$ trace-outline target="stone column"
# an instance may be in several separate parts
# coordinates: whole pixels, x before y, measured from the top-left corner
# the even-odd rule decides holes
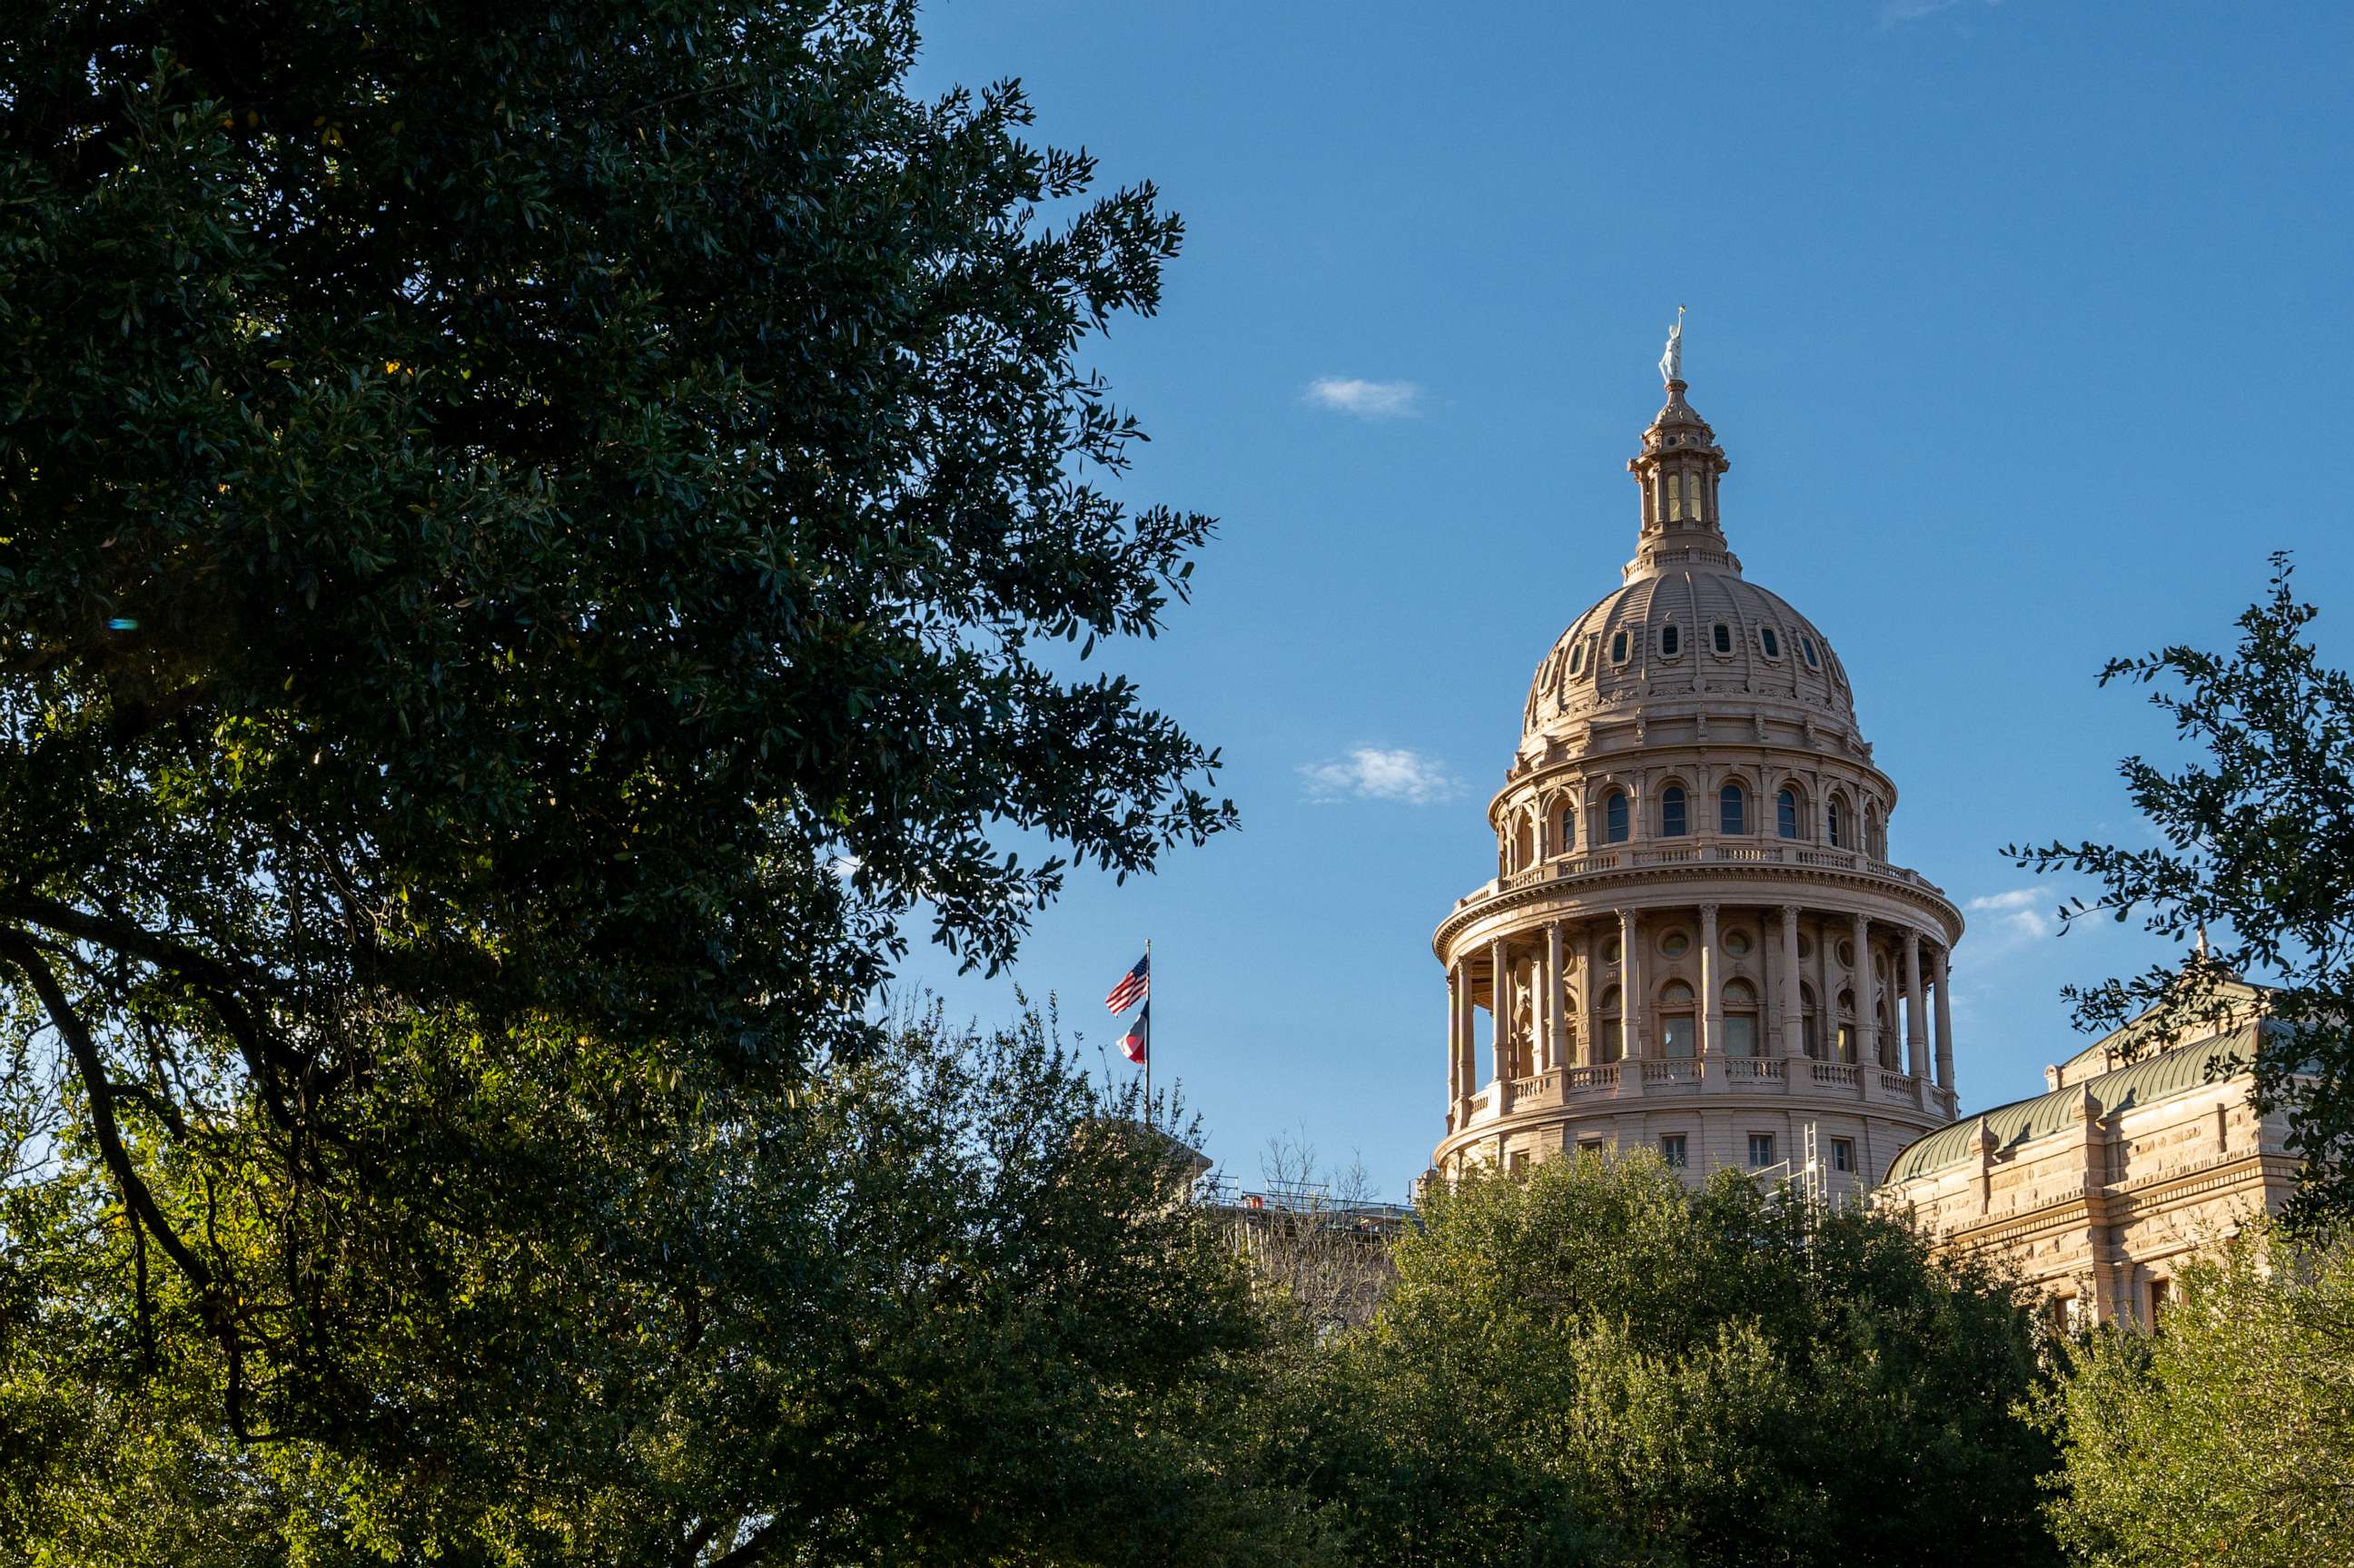
[[[1447,1026],[1446,1040],[1447,1095],[1447,1116],[1450,1131],[1457,1124],[1462,1098],[1459,1073],[1460,1001],[1458,969],[1450,964],[1446,976],[1447,1007]]]
[[[1780,967],[1782,977],[1782,1054],[1789,1059],[1804,1055],[1802,978],[1798,950],[1798,907],[1793,904],[1781,906],[1782,925],[1782,954]]]
[[[1723,1013],[1721,997],[1722,963],[1718,953],[1718,905],[1707,904],[1701,906],[1700,962],[1702,994],[1698,1051],[1702,1058],[1715,1058],[1723,1053]]]
[[[1566,998],[1564,931],[1559,921],[1553,921],[1547,926],[1545,1022],[1546,1025],[1545,1069],[1557,1070],[1566,1066],[1564,1057],[1566,1040]]]
[[[1511,1034],[1511,994],[1509,956],[1505,941],[1500,938],[1490,943],[1492,1034],[1497,1107],[1500,1112],[1510,1109],[1512,1070]]]
[[[1950,1092],[1954,1089],[1954,1065],[1951,1015],[1949,1001],[1948,949],[1941,944],[1932,948],[1933,980],[1935,1001],[1935,1060],[1936,1081],[1939,1086]]]
[[[1849,985],[1853,993],[1858,1065],[1876,1067],[1879,1063],[1873,966],[1869,948],[1869,920],[1861,914],[1853,916],[1851,939],[1855,959],[1849,971]]]
[[[1905,1069],[1908,1075],[1917,1078],[1925,1075],[1928,1064],[1926,1058],[1926,1017],[1922,986],[1920,940],[1918,933],[1909,930],[1904,933],[1903,946],[1904,982],[1906,990],[1906,1043]]]
[[[1596,980],[1599,971],[1596,960],[1596,940],[1592,924],[1581,925],[1578,936],[1579,969],[1583,1004],[1581,1054],[1584,1065],[1598,1065],[1599,1016],[1599,986]]]
[[[1452,972],[1451,992],[1454,1002],[1451,1040],[1450,1076],[1454,1086],[1458,1128],[1468,1121],[1469,1106],[1476,1091],[1476,1006],[1467,961],[1458,958]]]
[[[1621,947],[1622,1036],[1625,1060],[1641,1060],[1647,1039],[1648,1009],[1643,985],[1638,916],[1632,910],[1620,910],[1619,914]]]

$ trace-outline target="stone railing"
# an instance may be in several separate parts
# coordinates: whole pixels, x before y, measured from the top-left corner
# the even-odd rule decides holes
[[[1725,1057],[1723,1064],[1728,1083],[1742,1083],[1780,1081],[1786,1077],[1786,1063],[1773,1058]]]
[[[1652,1058],[1632,1062],[1564,1066],[1514,1079],[1506,1086],[1492,1082],[1469,1098],[1461,1116],[1448,1118],[1451,1131],[1590,1099],[1710,1094],[1831,1095],[1865,1103],[1915,1107],[1951,1118],[1956,1099],[1954,1092],[1927,1080],[1877,1066],[1797,1058],[1718,1056],[1691,1058]]]
[[[1704,864],[1782,865],[1854,872],[1902,884],[1943,898],[1943,890],[1913,870],[1853,851],[1809,846],[1796,841],[1772,841],[1745,836],[1726,839],[1702,834],[1681,841],[1649,841],[1563,855],[1506,874],[1458,901],[1458,910],[1511,890],[1627,870],[1659,866]]]
[[[1860,1069],[1857,1065],[1818,1061],[1809,1062],[1814,1082],[1820,1086],[1854,1087],[1858,1085]]]
[[[1565,1088],[1570,1095],[1617,1089],[1619,1078],[1620,1065],[1616,1063],[1565,1069]]]

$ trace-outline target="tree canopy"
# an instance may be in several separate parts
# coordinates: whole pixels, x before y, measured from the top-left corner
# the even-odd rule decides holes
[[[2289,557],[2275,554],[2269,595],[2239,616],[2240,641],[2227,655],[2179,644],[2106,664],[2099,679],[2145,686],[2194,755],[2172,768],[2137,754],[2119,765],[2134,803],[2162,842],[2157,846],[2054,842],[2007,849],[2024,867],[2091,875],[2102,891],[2062,906],[2062,920],[2141,916],[2148,930],[2192,949],[2182,962],[2069,990],[2081,1024],[2105,1030],[2144,1017],[2137,1040],[2158,1043],[2213,1028],[2242,1007],[2242,977],[2267,986],[2266,1009],[2294,1032],[2294,1047],[2259,1051],[2246,1063],[2261,1109],[2285,1111],[2291,1149],[2306,1161],[2292,1215],[2325,1219],[2354,1213],[2354,676],[2324,663],[2306,630],[2320,612],[2295,595]]]
[[[1320,1527],[1346,1561],[1373,1563],[1915,1563],[1931,1542],[1939,1558],[2006,1564],[2054,1560],[2036,1513],[2052,1450],[2017,1409],[2039,1385],[2038,1339],[2021,1294],[1973,1265],[1932,1261],[1922,1240],[1895,1219],[1864,1212],[1820,1213],[1723,1171],[1695,1193],[1654,1158],[1546,1160],[1523,1179],[1479,1174],[1428,1200],[1422,1228],[1398,1244],[1396,1289],[1370,1328],[1331,1342],[1315,1372],[1288,1383],[1289,1416],[1271,1424],[1269,1470],[1314,1499]]]
[[[1057,1515],[1007,1477],[1085,1478],[1066,1454],[974,1442],[977,1405],[997,1399],[1090,1428],[1062,1386],[1149,1392],[1224,1340],[1220,1288],[1112,1182],[1083,1203],[1084,1160],[994,1210],[917,1189],[971,1174],[930,1146],[1075,1126],[1065,1068],[1020,1079],[1062,1109],[859,1098],[863,1058],[884,1050],[911,1085],[939,1070],[880,1040],[865,1009],[917,920],[973,964],[1002,963],[1072,858],[1126,875],[1229,824],[1211,752],[1096,662],[1101,642],[1157,632],[1212,523],[1114,495],[1140,432],[1083,356],[1116,317],[1150,313],[1182,230],[1148,185],[1099,195],[1087,155],[1034,144],[1018,85],[919,100],[906,86],[919,38],[907,3],[564,0],[522,12],[405,0],[130,0],[13,10],[0,28],[0,982],[24,1102],[5,1228],[5,1377],[25,1380],[0,1441],[109,1459],[126,1487],[335,1523],[340,1547],[493,1560],[720,1561],[779,1519],[910,1531]],[[1209,1326],[1154,1346],[1119,1322],[1166,1310]],[[1032,1229],[1053,1202],[1077,1231]]]

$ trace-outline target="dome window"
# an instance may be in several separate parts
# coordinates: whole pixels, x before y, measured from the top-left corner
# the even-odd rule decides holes
[[[1614,663],[1622,664],[1627,662],[1629,652],[1629,640],[1627,632],[1622,630],[1614,633],[1611,641],[1611,658]]]
[[[1766,657],[1771,660],[1778,660],[1781,656],[1778,637],[1772,627],[1760,627],[1759,631],[1760,646]]]
[[[1730,655],[1734,651],[1733,634],[1728,623],[1719,622],[1712,627],[1712,645],[1715,652],[1720,655]]]
[[[1681,635],[1679,627],[1670,622],[1663,628],[1660,634],[1662,655],[1672,659],[1681,653]]]
[[[1850,848],[1847,840],[1844,802],[1835,797],[1827,806],[1826,816],[1827,837],[1832,848]]]
[[[1659,948],[1662,954],[1670,959],[1681,958],[1691,948],[1691,939],[1687,933],[1678,930],[1669,933],[1660,939]]]
[[[1569,674],[1574,677],[1580,673],[1584,665],[1585,645],[1582,641],[1573,649],[1568,668]]]
[[[1720,789],[1720,833],[1725,835],[1742,835],[1748,832],[1746,824],[1745,793],[1738,783],[1728,783]]]
[[[1810,668],[1820,669],[1820,662],[1816,643],[1811,637],[1802,634],[1801,644],[1803,654],[1807,663]]]
[[[1670,785],[1662,794],[1660,829],[1662,837],[1684,837],[1689,832],[1686,794],[1682,787]]]
[[[1613,791],[1606,800],[1605,810],[1606,838],[1608,842],[1620,843],[1628,841],[1629,834],[1629,819],[1628,797],[1621,791]]]
[[[1748,955],[1753,946],[1753,939],[1746,931],[1739,927],[1732,927],[1725,931],[1723,939],[1723,947],[1728,953],[1737,957]]]
[[[1794,791],[1785,788],[1778,794],[1776,803],[1778,837],[1795,841],[1799,836],[1797,801]]]

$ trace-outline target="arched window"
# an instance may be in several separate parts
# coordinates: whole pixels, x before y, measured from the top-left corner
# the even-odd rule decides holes
[[[1876,804],[1865,807],[1863,842],[1862,846],[1868,853],[1882,860],[1886,859],[1884,831]]]
[[[1848,847],[1846,842],[1843,800],[1834,795],[1826,807],[1826,823],[1828,842],[1834,848]]]
[[[1782,839],[1796,840],[1799,835],[1797,800],[1794,791],[1787,788],[1778,792],[1776,804],[1777,811],[1777,832]]]
[[[1746,981],[1737,979],[1725,981],[1723,992],[1723,1052],[1727,1056],[1746,1057],[1758,1055],[1758,1019],[1756,992]]]
[[[1660,832],[1663,837],[1685,836],[1688,832],[1687,802],[1684,789],[1679,785],[1670,785],[1661,795]]]
[[[1823,1044],[1817,997],[1811,987],[1801,985],[1803,1052],[1808,1058],[1823,1060]]]
[[[1606,842],[1619,844],[1628,841],[1629,833],[1629,816],[1628,798],[1623,791],[1613,790],[1606,800],[1605,811]]]
[[[1747,833],[1744,791],[1738,783],[1727,783],[1720,789],[1720,833],[1725,835],[1739,835]]]
[[[1532,821],[1524,813],[1519,819],[1514,838],[1514,869],[1525,869],[1533,863],[1535,859],[1534,832]]]
[[[1611,641],[1611,658],[1614,662],[1622,664],[1627,661],[1629,652],[1629,640],[1627,632],[1622,630],[1614,633]]]
[[[1730,655],[1734,650],[1732,630],[1728,623],[1717,622],[1712,627],[1712,639],[1714,652],[1721,655]]]
[[[1574,849],[1575,838],[1575,810],[1573,802],[1564,801],[1558,807],[1553,821],[1553,852],[1556,855],[1568,853]]]
[[[1681,641],[1680,629],[1672,622],[1663,628],[1660,634],[1662,656],[1672,658],[1680,655]]]
[[[1837,1046],[1839,1062],[1852,1065],[1858,1061],[1855,1005],[1854,994],[1851,990],[1842,990],[1838,995]]]
[[[1624,1033],[1619,987],[1613,986],[1606,989],[1599,997],[1600,1032],[1598,1061],[1604,1063],[1619,1061],[1624,1055]]]
[[[1670,1058],[1691,1058],[1695,1054],[1696,1033],[1693,1011],[1694,994],[1690,986],[1681,981],[1670,981],[1658,993],[1661,1015],[1659,1020],[1663,1054]]]

